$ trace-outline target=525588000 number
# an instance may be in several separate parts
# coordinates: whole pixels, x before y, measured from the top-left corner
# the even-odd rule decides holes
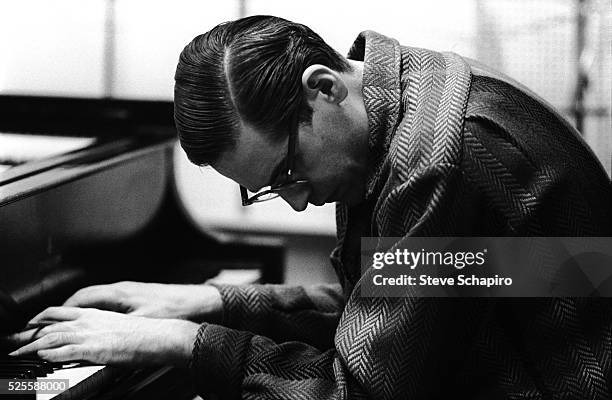
[[[0,379],[0,395],[3,394],[58,394],[68,389],[69,387],[69,380],[67,379]]]

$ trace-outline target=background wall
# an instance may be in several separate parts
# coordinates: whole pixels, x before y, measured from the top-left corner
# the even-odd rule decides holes
[[[502,71],[528,86],[559,109],[571,120],[579,64],[587,72],[590,83],[585,94],[586,114],[582,133],[610,174],[612,158],[611,109],[611,53],[612,13],[610,0],[430,0],[426,2],[410,0],[310,0],[306,2],[275,0],[233,0],[213,1],[191,0],[0,0],[0,93],[44,94],[95,97],[110,97],[172,100],[174,71],[179,53],[192,38],[220,22],[244,15],[272,14],[307,24],[342,53],[346,52],[359,31],[369,28],[396,38],[403,44],[455,52],[477,59]],[[300,266],[324,259],[333,242],[334,224],[334,206],[311,207],[304,213],[295,213],[280,201],[247,208],[240,207],[237,186],[209,169],[199,169],[189,164],[177,148],[177,171],[179,190],[195,220],[205,227],[287,236],[288,241],[303,248],[290,256],[296,267],[289,277],[298,281],[314,275],[300,273]],[[584,22],[584,48],[581,56],[578,52],[579,14]],[[329,279],[328,274],[322,273],[312,279]]]

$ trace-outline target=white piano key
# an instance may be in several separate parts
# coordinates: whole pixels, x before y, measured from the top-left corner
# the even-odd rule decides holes
[[[73,389],[77,385],[106,367],[102,365],[97,365],[95,366],[67,366],[61,369],[55,370],[53,373],[49,374],[43,378],[39,378],[39,380],[58,379],[69,379],[69,390]],[[36,394],[36,400],[50,400],[57,396],[57,394]]]

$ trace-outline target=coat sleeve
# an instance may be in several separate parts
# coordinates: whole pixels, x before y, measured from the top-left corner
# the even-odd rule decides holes
[[[344,297],[340,284],[322,284],[308,287],[283,285],[215,285],[220,291],[223,303],[223,316],[220,325],[239,330],[247,331],[264,336],[276,341],[300,341],[321,349],[327,349],[333,346],[333,338],[344,304]]]
[[[194,348],[191,369],[194,376],[198,393],[204,398],[211,393],[218,395],[222,399],[239,399],[246,398],[269,399],[315,399],[319,400],[347,398],[351,378],[334,348],[323,351],[301,342],[276,343],[271,339],[245,331],[241,331],[211,324],[204,324],[200,327]],[[351,390],[360,392],[357,386]]]
[[[202,324],[195,343],[191,367],[199,394],[203,397],[212,392],[224,399],[254,398],[261,399],[358,399],[362,398],[395,399],[411,395],[417,397],[430,395],[445,384],[444,380],[457,368],[464,357],[460,354],[468,351],[467,340],[478,328],[475,323],[479,315],[479,309],[466,301],[450,302],[457,299],[425,299],[403,298],[395,299],[367,298],[355,294],[350,300],[338,329],[334,347],[324,351],[300,342],[277,343],[265,337],[212,324]]]

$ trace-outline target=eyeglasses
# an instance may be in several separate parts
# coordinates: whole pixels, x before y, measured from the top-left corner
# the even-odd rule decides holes
[[[277,183],[272,183],[272,185],[264,188],[258,192],[250,196],[247,190],[244,186],[240,186],[241,197],[243,206],[247,206],[259,202],[267,201],[278,197],[282,194],[289,196],[293,193],[298,193],[310,184],[305,180],[294,180],[292,176],[294,165],[294,159],[298,129],[296,128],[290,133],[288,143],[288,153],[285,161],[286,163],[284,177]]]

